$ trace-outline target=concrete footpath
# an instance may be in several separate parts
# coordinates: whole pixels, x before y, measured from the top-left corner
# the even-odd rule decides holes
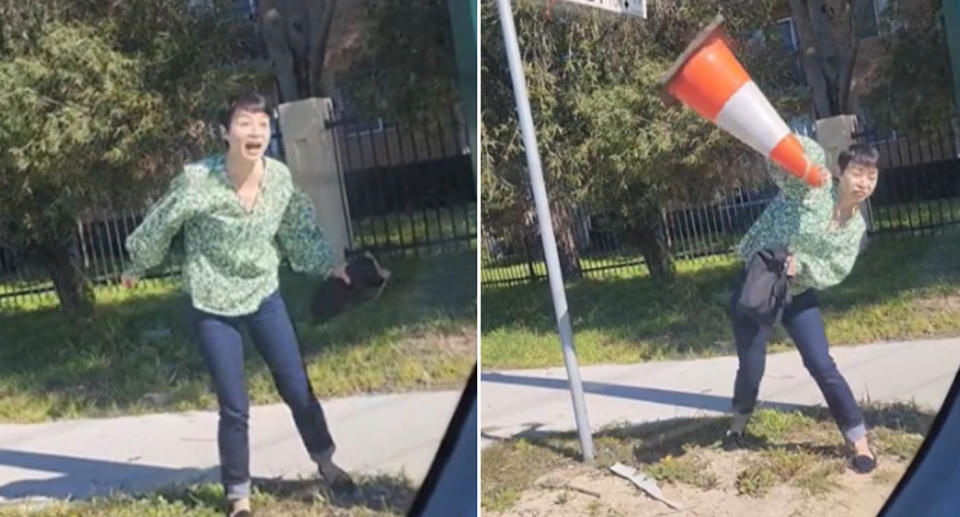
[[[581,367],[589,422],[594,430],[621,422],[639,423],[681,417],[724,414],[729,410],[737,364],[736,357],[656,362],[625,365]],[[960,365],[960,337],[833,348],[831,352],[857,399],[888,402],[913,401],[934,411],[938,411]],[[551,431],[575,429],[571,398],[567,385],[565,368],[559,367],[521,371],[483,371],[481,378],[481,424],[483,446],[528,430]],[[824,405],[822,394],[803,366],[798,351],[792,351],[768,355],[760,396],[761,403],[776,403],[790,405]]]
[[[32,425],[0,424],[0,499],[32,497],[80,498],[120,491],[145,491],[174,483],[218,479],[217,416],[216,412],[186,412],[106,419],[74,420]],[[338,450],[334,458],[350,472],[367,474],[405,474],[418,485],[428,470],[460,396],[459,390],[355,397],[322,401]],[[304,448],[286,406],[279,404],[251,408],[251,472],[254,477],[294,479],[313,476],[316,471]]]

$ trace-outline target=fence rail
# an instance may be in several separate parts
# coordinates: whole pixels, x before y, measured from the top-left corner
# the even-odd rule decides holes
[[[887,134],[869,130],[854,135],[856,142],[870,144],[879,151],[879,178],[876,191],[867,204],[865,214],[870,234],[921,235],[949,230],[960,223],[960,125],[955,121],[949,125],[924,134],[912,135],[892,133]],[[681,261],[704,260],[724,260],[730,257],[736,244],[777,194],[775,186],[769,185],[755,190],[736,190],[719,203],[680,207],[668,207],[663,210],[663,236],[674,259]],[[482,258],[481,283],[488,286],[517,284],[545,279],[546,275],[540,242],[534,226],[521,226],[514,228],[497,228],[485,223],[481,250]],[[579,257],[578,271],[585,277],[645,271],[645,265],[638,246],[603,222],[603,214],[578,214],[577,231],[572,231]]]

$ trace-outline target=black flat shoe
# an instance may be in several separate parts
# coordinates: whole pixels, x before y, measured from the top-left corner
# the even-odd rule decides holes
[[[876,458],[865,455],[855,455],[852,461],[852,464],[855,471],[861,474],[866,474],[872,472],[877,466]]]
[[[330,486],[334,491],[352,493],[356,491],[356,486],[349,474],[338,466],[330,459],[326,459],[318,463],[318,470],[320,475]]]
[[[727,430],[722,440],[722,446],[725,451],[731,452],[740,449],[744,447],[744,438],[743,433],[739,433],[729,430]]]

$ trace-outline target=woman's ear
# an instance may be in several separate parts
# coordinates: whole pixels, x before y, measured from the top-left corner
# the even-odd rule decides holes
[[[228,131],[226,127],[222,124],[218,124],[219,132],[219,137],[225,142],[223,143],[228,143]]]

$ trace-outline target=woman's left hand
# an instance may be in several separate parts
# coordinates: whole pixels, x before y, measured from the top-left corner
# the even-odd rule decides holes
[[[792,278],[796,276],[797,268],[796,261],[793,254],[789,254],[787,260],[787,273],[788,277]]]

